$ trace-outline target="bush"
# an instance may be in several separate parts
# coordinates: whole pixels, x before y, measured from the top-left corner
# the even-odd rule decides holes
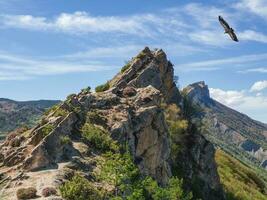
[[[28,187],[30,188],[21,188],[17,190],[16,194],[18,199],[21,200],[31,199],[36,197],[37,190],[33,187]]]
[[[86,94],[90,92],[91,88],[89,85],[88,87],[81,90],[82,95],[83,94]]]
[[[183,182],[183,180],[176,177],[171,177],[166,187],[160,187],[155,180],[154,181],[151,177],[147,177],[143,182],[143,186],[149,195],[149,197],[153,199],[154,200],[191,200],[193,197],[192,193],[185,193],[182,188]]]
[[[96,110],[88,112],[86,117],[86,121],[89,123],[97,124],[103,126],[105,125],[107,120],[97,111]]]
[[[60,190],[60,192],[63,198],[67,200],[91,200],[102,199],[100,191],[97,190],[88,180],[83,177],[76,175],[71,179],[72,180],[66,182],[59,188]]]
[[[68,95],[66,99],[69,100],[70,100],[76,96],[77,95],[73,93],[73,94]]]
[[[70,113],[68,111],[62,108],[58,108],[53,115],[55,117],[63,116],[64,117],[68,115]]]
[[[54,128],[55,127],[51,124],[48,124],[46,125],[41,129],[43,137],[46,137],[48,134],[49,136],[49,134]]]
[[[142,51],[143,52],[141,52],[135,57],[141,59],[145,58],[146,54],[146,53]]]
[[[51,187],[47,187],[43,189],[42,192],[42,196],[46,197],[54,195],[57,195],[57,190],[55,188]]]
[[[56,104],[46,110],[44,113],[45,117],[46,116],[52,112],[59,108],[59,104]]]
[[[61,136],[60,138],[60,142],[62,145],[71,144],[72,142],[70,138],[68,137],[70,136]]]
[[[126,63],[121,69],[121,73],[125,72],[128,68],[129,70],[130,65],[131,67],[131,62],[130,61],[126,62]]]
[[[122,200],[120,199],[134,200],[138,199],[139,200],[151,199],[156,200],[188,200],[192,199],[192,193],[185,193],[182,188],[183,181],[173,176],[169,181],[166,187],[160,187],[156,181],[149,176],[145,177],[141,175],[139,170],[133,161],[128,151],[127,153],[122,154],[116,153],[118,154],[108,153],[104,155],[104,159],[100,165],[100,169],[99,179],[115,187],[115,194],[112,200]]]
[[[95,89],[96,92],[102,92],[107,90],[111,87],[110,86],[109,82],[106,82],[105,84],[97,86]]]
[[[92,145],[98,150],[104,152],[111,151],[115,152],[119,150],[119,148],[116,142],[112,140],[107,132],[94,125],[90,123],[85,123],[85,124],[82,128],[81,133],[82,131],[82,136],[85,141]]]

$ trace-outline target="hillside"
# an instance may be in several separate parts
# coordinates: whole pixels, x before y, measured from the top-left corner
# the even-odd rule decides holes
[[[37,124],[37,122],[46,109],[60,102],[58,101],[47,100],[31,101],[25,101],[23,102],[15,101],[8,99],[0,98],[0,134],[4,137],[6,133],[16,129],[23,125],[28,125],[26,126],[32,127]]]
[[[10,200],[23,197],[40,199],[59,198],[55,195],[60,196],[67,200],[100,199],[121,199],[188,200],[192,199],[215,200],[225,200],[225,195],[219,177],[215,160],[215,150],[212,144],[201,135],[198,130],[191,122],[189,117],[186,113],[191,109],[183,106],[183,99],[173,80],[173,66],[162,50],[151,51],[148,47],[127,63],[113,79],[95,88],[96,93],[86,89],[79,93],[71,95],[63,102],[57,106],[52,108],[33,129],[29,130],[11,133],[0,146],[1,198]]]
[[[238,158],[245,162],[258,166],[265,168],[267,167],[267,125],[260,122],[254,120],[245,115],[234,110],[218,102],[210,97],[209,92],[208,86],[203,82],[199,82],[190,85],[184,89],[183,93],[184,92],[189,99],[201,110],[196,117],[200,117],[202,120],[203,129],[205,129],[205,137],[209,139],[213,143],[221,147],[225,151]]]
[[[265,184],[259,176],[254,170],[235,159],[221,150],[217,150],[215,158],[218,165],[218,170],[220,178],[225,190],[227,199],[230,200],[252,200],[250,199],[257,200],[266,200],[266,188]]]

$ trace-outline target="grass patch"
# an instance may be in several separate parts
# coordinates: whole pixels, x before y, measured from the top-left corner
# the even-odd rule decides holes
[[[109,82],[105,82],[107,83],[100,85],[95,88],[95,91],[98,92],[103,92],[109,89],[110,87],[110,86]]]
[[[215,158],[218,166],[218,170],[220,178],[227,196],[227,200],[265,200],[267,199],[265,183],[251,169],[243,164],[239,161],[227,154],[220,150],[217,149]]]

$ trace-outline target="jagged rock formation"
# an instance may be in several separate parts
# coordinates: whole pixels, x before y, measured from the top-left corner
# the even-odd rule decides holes
[[[190,85],[184,89],[184,91],[188,97],[193,103],[201,108],[203,111],[196,116],[201,118],[207,131],[204,135],[211,141],[215,144],[218,145],[226,151],[233,155],[237,156],[243,160],[250,162],[256,163],[258,165],[266,166],[267,152],[266,153],[267,139],[267,125],[254,120],[245,115],[238,112],[223,105],[210,97],[209,92],[208,86],[202,81]]]
[[[7,99],[0,98],[0,139],[5,136],[6,133],[18,128],[23,125],[28,125],[26,126],[32,127],[37,124],[37,122],[46,109],[60,102],[58,101],[48,100],[30,101],[20,102]]]
[[[81,138],[80,129],[87,119],[89,114],[94,115],[90,119],[95,125],[106,129],[113,140],[123,145],[127,144],[135,162],[142,174],[152,176],[159,184],[164,185],[172,175],[175,167],[179,166],[182,173],[181,176],[185,179],[189,189],[193,189],[193,183],[198,184],[201,189],[197,195],[204,199],[215,200],[223,200],[224,196],[220,183],[214,158],[214,148],[204,137],[196,133],[188,132],[185,142],[185,150],[177,156],[177,160],[171,162],[170,153],[170,143],[169,132],[164,115],[164,111],[161,106],[162,102],[169,104],[174,103],[180,106],[182,97],[173,80],[173,67],[162,50],[151,51],[146,47],[141,53],[130,62],[128,69],[117,75],[108,83],[111,88],[106,91],[97,93],[83,92],[72,96],[47,115],[43,117],[42,122],[30,130],[12,133],[0,147],[0,161],[2,165],[0,171],[2,175],[1,184],[5,185],[1,191],[2,198],[14,199],[14,191],[21,187],[36,186],[39,196],[44,186],[58,187],[77,169],[89,177],[96,167],[96,159],[101,156],[93,147],[84,142]],[[64,137],[68,137],[71,141],[65,142]]]

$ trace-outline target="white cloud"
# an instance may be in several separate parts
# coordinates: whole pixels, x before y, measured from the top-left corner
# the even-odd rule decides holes
[[[241,0],[234,6],[237,8],[242,10],[251,12],[252,13],[260,16],[266,19],[267,15],[267,1],[265,0]]]
[[[267,80],[263,80],[265,81],[258,81],[253,84],[250,90],[252,92],[256,92],[261,91],[267,88]]]
[[[260,67],[262,68],[252,68],[244,70],[238,71],[240,73],[248,73],[252,72],[263,73],[267,73],[267,68]]]
[[[230,91],[219,89],[210,88],[210,93],[211,97],[225,105],[230,107],[238,111],[246,114],[254,119],[261,121],[266,123],[267,121],[267,112],[266,114],[267,106],[267,97],[261,94],[261,95],[255,95],[248,94],[244,91],[230,90]]]
[[[255,41],[265,43],[267,43],[267,35],[266,35],[262,33],[257,32],[252,30],[245,30],[245,31],[238,34],[239,39],[242,40],[251,41]]]
[[[217,59],[201,61],[189,63],[180,64],[175,67],[177,67],[182,70],[187,71],[197,70],[203,68],[211,68],[216,69],[227,68],[230,63],[232,68],[233,66],[233,64],[239,65],[240,64],[246,64],[250,62],[260,61],[263,60],[267,60],[267,55],[266,53],[264,54],[258,54],[244,55],[236,57],[232,57],[223,59]]]
[[[219,89],[210,88],[210,93],[211,97],[215,98],[218,101],[228,106],[234,106],[238,105],[242,103],[244,103],[244,91],[236,91],[232,90],[226,91]]]
[[[140,36],[145,37],[154,37],[157,33],[169,31],[173,28],[174,31],[176,28],[186,26],[180,20],[174,17],[164,17],[162,13],[157,15],[153,14],[146,14],[123,16],[92,16],[88,13],[78,11],[73,13],[62,13],[54,18],[50,19],[45,17],[38,17],[30,15],[2,15],[0,19],[1,24],[5,27],[18,28],[43,31],[46,30],[48,31],[61,32],[79,35],[79,34],[98,33],[109,33],[114,32],[124,34],[131,34]],[[173,31],[173,33],[179,33],[177,32]]]

